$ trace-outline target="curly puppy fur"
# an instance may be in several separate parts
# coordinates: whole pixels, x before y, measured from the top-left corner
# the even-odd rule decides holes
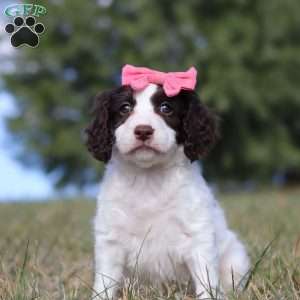
[[[217,139],[217,118],[199,99],[193,91],[182,91],[176,96],[167,98],[161,86],[151,84],[141,91],[135,92],[128,86],[123,86],[96,96],[93,112],[93,119],[86,130],[88,149],[95,158],[106,163],[106,168],[98,197],[97,210],[94,222],[95,242],[95,264],[94,299],[115,298],[125,279],[136,273],[138,265],[138,277],[160,287],[163,281],[176,280],[180,285],[191,278],[197,295],[201,299],[209,299],[218,292],[223,292],[242,282],[249,268],[249,260],[244,247],[235,234],[228,228],[223,212],[201,174],[197,161],[207,154]]]

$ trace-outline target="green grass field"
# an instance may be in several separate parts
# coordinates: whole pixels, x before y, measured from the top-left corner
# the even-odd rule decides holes
[[[0,300],[27,300],[32,299],[55,300],[79,300],[90,299],[92,278],[93,249],[91,224],[95,206],[93,201],[74,200],[33,203],[0,204]],[[234,294],[228,295],[228,299],[300,299],[300,189],[276,190],[258,192],[253,194],[240,194],[220,196],[221,202],[226,212],[231,227],[238,232],[247,245],[251,257],[254,270],[252,278],[246,290],[239,295]],[[171,287],[162,294],[150,287],[127,288],[124,292],[123,299],[192,299],[183,293]],[[272,244],[266,249],[267,245],[273,240]],[[266,253],[261,259],[264,249]]]

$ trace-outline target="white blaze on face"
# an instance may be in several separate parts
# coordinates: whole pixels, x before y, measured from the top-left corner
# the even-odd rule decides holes
[[[153,104],[151,98],[157,90],[157,85],[153,84],[149,84],[144,90],[134,93],[134,96],[136,103],[132,113],[123,124],[118,127],[115,132],[116,142],[116,147],[121,155],[125,157],[128,160],[149,166],[161,161],[164,156],[174,151],[176,147],[176,132],[166,124],[162,117],[155,113]],[[137,139],[134,132],[136,127],[140,125],[147,125],[152,127],[154,131],[152,137],[144,142]],[[152,148],[153,150],[147,148],[135,149],[140,146],[144,145]]]

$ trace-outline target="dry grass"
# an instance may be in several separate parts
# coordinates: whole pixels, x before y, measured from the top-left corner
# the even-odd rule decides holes
[[[89,299],[91,293],[92,271],[92,247],[91,224],[95,203],[91,201],[72,200],[74,201],[59,201],[36,204],[0,204],[0,300],[27,300],[31,299],[52,300],[80,300]],[[300,299],[300,189],[292,190],[273,190],[252,194],[228,195],[220,197],[227,214],[231,227],[238,231],[243,240],[247,243],[253,264],[257,263],[251,280],[246,291],[239,295],[227,295],[228,299],[256,299],[260,300],[273,299]],[[190,299],[185,290],[179,291],[176,287],[168,286],[162,294],[154,288],[142,286],[132,280],[124,291],[123,300],[158,299]],[[275,238],[274,242],[266,250],[266,245]],[[260,259],[265,248],[265,256]]]

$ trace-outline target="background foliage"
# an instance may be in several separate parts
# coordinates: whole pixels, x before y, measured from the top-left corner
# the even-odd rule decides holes
[[[47,173],[55,173],[58,186],[73,183],[83,185],[96,179],[96,164],[88,155],[84,146],[83,129],[88,121],[88,112],[93,95],[99,91],[119,84],[121,67],[126,63],[147,66],[164,70],[183,70],[194,64],[199,71],[199,82],[198,89],[203,101],[216,111],[221,119],[222,139],[204,164],[206,172],[223,179],[270,178],[274,173],[299,168],[300,164],[300,54],[300,2],[296,0],[272,0],[268,1],[248,0],[166,0],[162,1],[130,0],[109,0],[87,1],[73,0],[55,1],[38,1],[47,7],[48,14],[38,20],[45,24],[46,30],[37,49],[19,48],[14,63],[17,67],[4,78],[7,89],[14,94],[20,113],[9,120],[10,129],[23,145],[20,157],[23,162],[29,164],[41,164]]]

